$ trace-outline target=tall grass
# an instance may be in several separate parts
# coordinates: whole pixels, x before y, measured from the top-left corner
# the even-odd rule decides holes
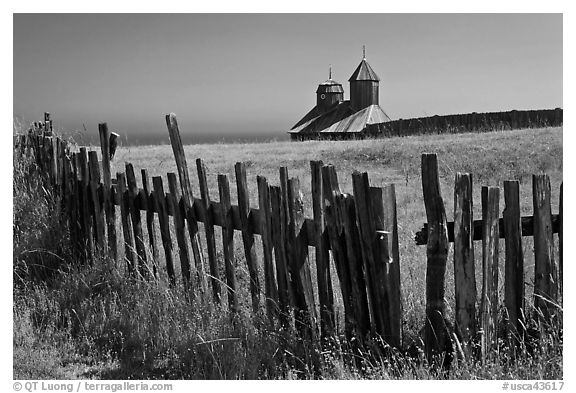
[[[528,319],[530,334],[520,341],[521,351],[514,355],[503,340],[496,354],[483,364],[471,359],[456,358],[449,374],[438,374],[423,358],[420,331],[423,325],[424,251],[413,244],[412,234],[424,221],[419,180],[419,154],[423,151],[438,151],[441,164],[442,185],[449,190],[455,170],[469,170],[484,182],[496,182],[508,178],[525,179],[529,173],[547,170],[555,186],[562,179],[561,142],[553,130],[530,130],[525,133],[503,133],[399,138],[381,141],[277,143],[268,146],[238,145],[186,147],[188,158],[207,157],[213,172],[226,172],[237,161],[250,161],[249,173],[277,177],[277,166],[287,165],[292,175],[301,175],[303,187],[307,187],[308,159],[319,159],[337,164],[337,168],[346,175],[354,169],[367,170],[375,185],[392,180],[397,181],[404,315],[404,348],[379,355],[369,351],[350,353],[348,344],[341,340],[322,353],[321,363],[316,371],[303,367],[309,360],[296,336],[269,324],[264,313],[253,316],[246,300],[237,316],[187,293],[179,286],[171,289],[163,277],[157,282],[129,278],[124,268],[103,257],[96,258],[92,264],[80,265],[74,260],[67,227],[60,218],[59,201],[47,188],[31,160],[15,157],[13,198],[14,210],[14,379],[82,378],[127,379],[170,379],[347,378],[426,379],[445,377],[460,379],[489,379],[562,378],[562,323],[547,326],[538,321],[538,316]],[[172,168],[154,164],[154,160],[171,160],[170,147],[118,151],[117,166],[125,158],[137,167],[154,169],[155,174],[163,174]],[[241,271],[239,278],[240,290],[247,291],[247,283]],[[451,304],[450,283],[447,279],[447,303]],[[450,193],[445,193],[445,202],[450,213]],[[350,367],[352,356],[357,367]]]

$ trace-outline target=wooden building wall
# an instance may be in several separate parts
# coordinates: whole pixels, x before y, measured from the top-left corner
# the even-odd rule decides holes
[[[322,112],[326,111],[329,108],[336,103],[344,100],[343,95],[343,93],[330,93],[326,92],[324,93],[318,93],[317,96],[317,105],[318,109]],[[324,99],[322,99],[321,95],[325,95]]]
[[[360,110],[367,107],[371,105],[379,105],[379,85],[377,81],[367,81],[361,80],[361,81],[350,82],[350,99],[352,108],[356,111]]]

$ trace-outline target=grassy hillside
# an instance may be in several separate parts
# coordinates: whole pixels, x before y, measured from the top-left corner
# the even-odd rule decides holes
[[[248,144],[188,145],[185,149],[193,185],[197,191],[195,158],[203,158],[208,168],[208,179],[212,198],[217,199],[216,174],[225,172],[234,180],[234,163],[240,161],[246,162],[252,203],[257,205],[256,175],[266,176],[271,184],[279,184],[278,167],[287,165],[290,176],[299,178],[307,202],[310,202],[310,160],[321,160],[326,164],[333,164],[337,169],[341,186],[345,192],[351,192],[351,173],[355,170],[368,172],[372,185],[396,183],[399,200],[412,199],[412,192],[416,190],[420,206],[409,206],[422,212],[420,169],[420,155],[424,152],[436,152],[439,158],[441,179],[446,185],[443,191],[447,201],[453,189],[453,178],[457,171],[473,173],[477,192],[481,185],[502,185],[502,180],[517,179],[523,184],[531,184],[531,174],[545,172],[551,176],[552,184],[559,184],[562,176],[562,128],[548,128],[472,134],[449,134],[355,141],[330,141],[284,142]],[[113,163],[112,172],[124,171],[124,162],[131,162],[135,168],[148,168],[151,175],[164,175],[168,172],[177,172],[170,145],[123,148],[119,148]],[[557,187],[553,187],[553,192],[558,192]]]
[[[68,272],[54,288],[32,285],[15,294],[19,309],[15,314],[15,323],[23,333],[15,336],[15,368],[17,360],[21,368],[15,370],[15,376],[36,378],[24,355],[32,347],[54,353],[42,357],[54,363],[54,371],[46,371],[47,375],[81,376],[75,365],[90,363],[89,371],[97,377],[133,377],[236,378],[283,377],[290,375],[272,368],[275,342],[257,322],[246,315],[241,324],[230,326],[221,313],[208,313],[203,304],[197,304],[183,316],[181,310],[188,307],[178,293],[169,293],[160,287],[142,287],[142,283],[124,284],[121,276],[108,269],[104,265]],[[236,203],[233,165],[240,160],[247,163],[248,181],[252,205],[257,206],[256,175],[266,176],[271,184],[279,184],[278,167],[287,166],[290,176],[300,178],[307,216],[311,216],[309,160],[321,160],[336,167],[342,191],[352,193],[351,173],[355,170],[368,172],[372,186],[396,183],[399,231],[405,342],[418,341],[418,332],[423,325],[425,282],[425,247],[414,245],[414,235],[426,220],[422,195],[420,172],[420,155],[424,152],[436,152],[439,158],[442,191],[449,221],[453,215],[453,182],[456,171],[472,173],[474,181],[474,217],[480,218],[480,188],[485,185],[502,185],[503,180],[518,179],[521,183],[521,205],[524,216],[532,214],[531,174],[545,172],[551,176],[553,213],[557,213],[559,186],[562,180],[562,128],[549,128],[473,134],[433,135],[386,139],[339,142],[317,141],[290,143],[194,145],[185,147],[195,195],[199,195],[195,163],[196,158],[203,158],[208,168],[208,180],[212,199],[218,200],[217,173],[227,173],[232,183],[232,203]],[[457,378],[514,378],[531,373],[545,377],[561,377],[561,360],[554,351],[550,367],[531,357],[520,366],[497,363],[478,368],[471,364],[465,364],[451,376]],[[124,162],[131,162],[136,170],[147,168],[152,176],[166,176],[166,172],[176,172],[171,146],[120,147],[113,162],[112,173],[124,171]],[[249,300],[242,248],[239,236],[235,245],[243,298]],[[205,350],[203,343],[224,337],[244,337],[238,345],[232,342]],[[528,285],[533,280],[529,272],[533,268],[532,245],[528,238],[524,238]],[[56,341],[47,342],[38,337],[38,315],[47,318],[42,328],[51,330]],[[450,253],[447,276],[447,302],[450,310],[453,305],[453,285]],[[49,315],[49,309],[64,320],[75,320],[64,329]],[[396,376],[402,378],[429,378],[425,371],[417,370],[413,373]],[[348,371],[331,369],[332,377],[354,377]],[[376,364],[373,377],[393,377]],[[94,297],[89,289],[103,284],[105,290]],[[476,252],[476,266],[481,266],[480,254]],[[108,337],[115,345],[108,345],[101,337]],[[23,243],[22,250],[31,245]]]

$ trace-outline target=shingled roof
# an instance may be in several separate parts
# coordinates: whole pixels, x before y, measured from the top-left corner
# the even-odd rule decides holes
[[[354,114],[354,112],[350,105],[350,101],[343,101],[333,105],[330,109],[323,113],[318,110],[316,106],[303,117],[289,132],[292,133],[313,133],[321,131],[342,120]]]
[[[350,101],[344,101],[332,106],[334,107],[321,115],[315,107],[288,132],[294,134],[331,133],[357,133],[363,131],[368,125],[392,121],[379,105],[371,105],[355,113],[350,105]]]
[[[365,57],[358,66],[352,75],[349,80],[350,82],[363,80],[368,81],[379,81],[381,80],[366,60]]]
[[[322,133],[358,133],[363,131],[369,124],[377,124],[392,121],[379,105],[371,105],[367,107],[331,125],[331,126],[320,131]]]
[[[332,79],[329,79],[324,82],[319,84],[318,88],[316,92],[339,93],[344,93],[344,91],[342,85],[336,81]]]

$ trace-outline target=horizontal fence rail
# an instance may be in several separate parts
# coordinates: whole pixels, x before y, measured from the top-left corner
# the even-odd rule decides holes
[[[521,235],[530,237],[534,235],[534,216],[522,216],[520,223]],[[424,223],[422,227],[415,235],[414,239],[417,245],[426,245],[428,238],[428,224]],[[551,214],[551,223],[552,233],[557,234],[561,232],[561,219],[560,214]],[[473,220],[473,232],[474,236],[472,240],[482,240],[482,220]],[[447,223],[448,242],[454,242],[455,236],[455,232],[454,228],[455,224],[453,221]],[[498,233],[499,238],[506,238],[506,230],[504,224],[504,218],[499,218]]]
[[[216,202],[208,187],[206,163],[196,159],[199,193],[195,196],[175,114],[165,116],[178,172],[166,174],[166,183],[161,176],[151,177],[145,168],[138,173],[130,162],[113,179],[109,165],[114,156],[117,134],[109,132],[106,122],[99,125],[101,148],[99,152],[73,146],[55,133],[48,113],[43,122],[34,123],[27,134],[14,136],[15,154],[32,157],[61,201],[62,210],[67,217],[70,236],[82,263],[90,263],[102,253],[135,277],[146,280],[166,279],[170,286],[183,285],[191,298],[198,296],[234,314],[239,312],[239,263],[245,263],[252,312],[302,339],[301,355],[312,353],[307,367],[318,367],[320,348],[333,342],[341,332],[357,353],[369,345],[384,353],[388,347],[404,348],[400,254],[395,186],[371,187],[367,173],[352,173],[353,194],[342,193],[335,168],[320,161],[310,162],[313,217],[306,217],[299,178],[290,177],[286,167],[279,168],[279,185],[272,185],[264,176],[257,176],[258,208],[250,206],[245,163],[235,163],[235,180],[219,173]],[[520,217],[518,181],[504,182],[505,208],[500,218],[498,187],[482,187],[482,220],[473,220],[472,175],[456,173],[454,192],[454,222],[447,222],[435,154],[422,155],[422,183],[427,222],[416,236],[416,244],[427,244],[425,348],[429,360],[456,351],[485,360],[498,347],[501,304],[505,305],[505,331],[512,348],[525,330],[525,318],[529,313],[525,305],[522,236],[534,236],[535,266],[534,304],[540,319],[556,322],[561,301],[562,245],[560,240],[560,261],[554,261],[554,232],[562,239],[562,199],[559,214],[551,214],[549,176],[533,176],[534,216]],[[445,283],[450,241],[454,243],[455,321],[446,320]],[[498,239],[505,239],[503,303],[498,296]],[[482,266],[474,266],[474,240],[481,241]],[[234,230],[240,233],[244,259],[235,255]],[[338,321],[335,298],[342,298],[344,321]],[[238,205],[230,204],[236,189]],[[476,271],[481,271],[482,280],[476,283]],[[257,252],[256,243],[261,243],[262,252]],[[205,236],[199,237],[201,222]],[[442,356],[445,366],[451,357]]]

